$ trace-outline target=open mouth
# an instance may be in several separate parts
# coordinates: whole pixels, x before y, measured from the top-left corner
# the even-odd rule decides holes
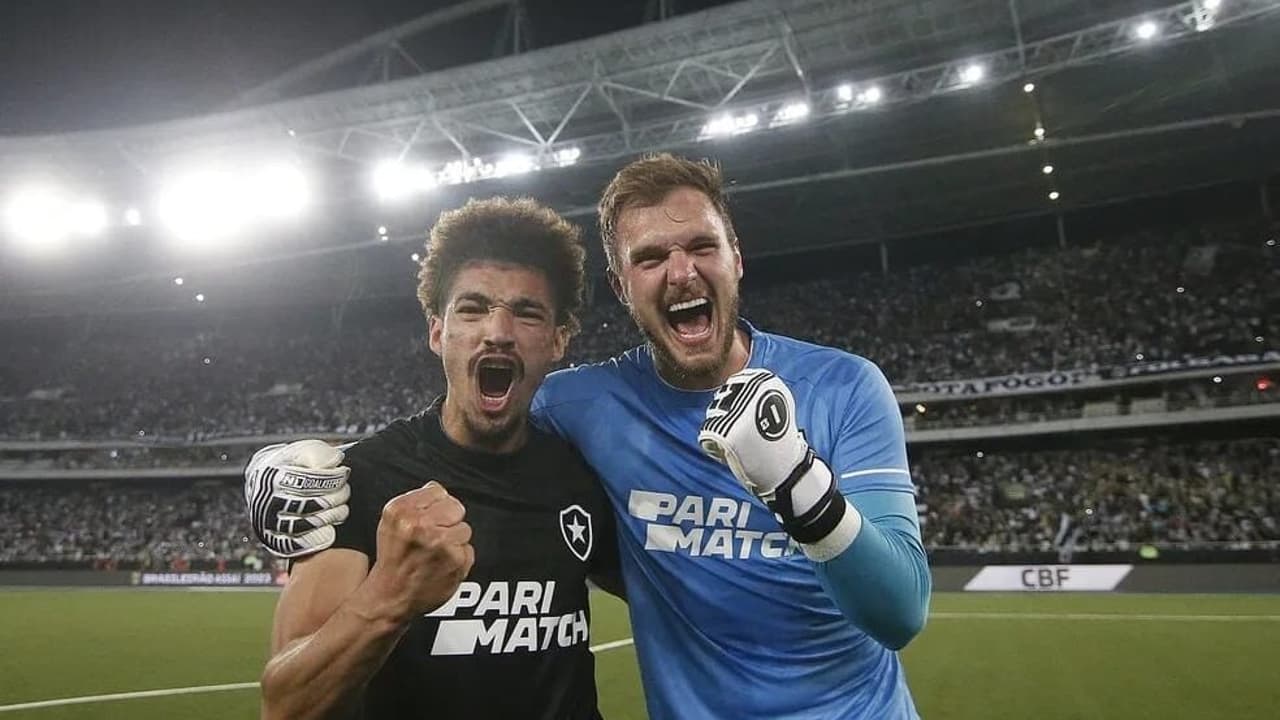
[[[700,341],[710,336],[712,328],[712,303],[708,298],[703,297],[669,305],[666,310],[666,316],[668,321],[678,338],[686,342],[695,342]]]
[[[503,357],[484,357],[477,364],[477,383],[482,409],[491,412],[497,412],[505,409],[517,376],[517,366],[513,359]]]

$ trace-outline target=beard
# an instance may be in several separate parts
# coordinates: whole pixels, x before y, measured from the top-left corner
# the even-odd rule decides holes
[[[727,317],[724,328],[716,328],[720,335],[720,346],[714,356],[682,363],[660,332],[652,332],[639,315],[631,303],[626,306],[634,322],[644,336],[660,375],[673,381],[678,386],[693,385],[704,381],[709,389],[720,380],[719,375],[729,355],[734,341],[740,304],[736,291],[729,302],[725,315],[720,315],[719,302],[713,306],[717,317]],[[666,322],[660,311],[658,322]]]

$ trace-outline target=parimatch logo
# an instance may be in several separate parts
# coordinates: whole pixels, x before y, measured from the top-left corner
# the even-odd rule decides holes
[[[462,583],[451,599],[439,608],[425,616],[433,618],[455,618],[458,614],[471,615],[466,619],[440,619],[431,651],[432,655],[507,654],[519,652],[545,651],[553,647],[569,647],[590,640],[585,610],[559,615],[550,615],[556,587],[556,581],[497,581],[484,584],[468,581]]]
[[[628,514],[646,522],[645,549],[650,551],[671,552],[703,557],[718,557],[731,560],[745,560],[756,554],[765,558],[778,558],[794,554],[799,548],[786,532],[780,530],[771,532],[749,529],[748,525],[753,509],[753,504],[741,499],[690,495],[681,498],[669,493],[631,489],[628,501]]]

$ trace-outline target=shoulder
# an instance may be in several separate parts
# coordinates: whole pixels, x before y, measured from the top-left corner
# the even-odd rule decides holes
[[[626,385],[640,377],[642,348],[637,347],[605,361],[566,368],[549,374],[544,380],[537,394],[535,406],[544,409],[551,409],[557,405],[598,400],[601,394]]]
[[[344,450],[345,460],[365,464],[377,464],[394,457],[413,453],[417,447],[421,438],[426,434],[426,423],[436,421],[434,415],[425,411],[415,415],[395,420],[382,430],[355,443]]]
[[[766,343],[766,366],[788,382],[807,382],[815,384],[838,383],[860,385],[867,382],[879,383],[885,382],[883,374],[877,365],[869,359],[844,350],[770,333],[758,332],[756,336]]]

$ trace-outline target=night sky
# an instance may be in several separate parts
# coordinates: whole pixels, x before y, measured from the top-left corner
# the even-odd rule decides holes
[[[294,65],[433,10],[455,4],[454,0],[0,0],[0,134],[23,135],[120,126],[200,114],[227,106],[241,92],[270,79]],[[535,49],[634,26],[644,17],[647,0],[526,0]],[[496,11],[435,33],[414,54],[427,69],[455,66],[490,58],[504,11]],[[675,0],[677,12],[690,12],[721,4],[723,0]]]

